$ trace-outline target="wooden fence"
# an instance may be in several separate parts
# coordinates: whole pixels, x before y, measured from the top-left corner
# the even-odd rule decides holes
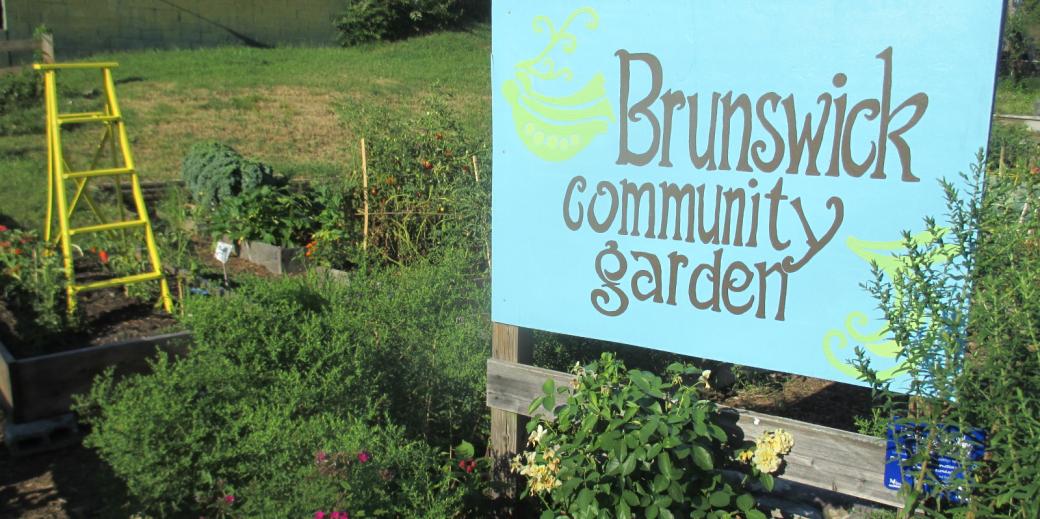
[[[794,449],[784,457],[787,465],[779,478],[895,507],[903,506],[896,492],[884,487],[885,442],[877,438],[784,418],[741,410],[726,409],[747,438],[757,437],[766,431],[781,428],[789,432],[795,439]],[[531,330],[495,323],[493,333],[492,358],[487,361],[487,404],[491,409],[491,451],[496,460],[499,477],[506,478],[509,459],[522,450],[527,437],[524,427],[530,404],[534,398],[541,396],[543,383],[548,379],[554,379],[559,387],[568,387],[574,375],[531,366],[533,348]]]
[[[39,39],[19,40],[0,41],[0,53],[31,52],[40,51],[41,55],[41,61],[44,63],[54,63],[54,57],[53,34],[43,34]],[[11,67],[0,68],[0,74],[11,73],[16,73],[28,67],[26,66],[15,66]]]

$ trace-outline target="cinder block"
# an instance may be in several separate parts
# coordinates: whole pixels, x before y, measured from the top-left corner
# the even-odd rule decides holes
[[[56,449],[75,444],[79,441],[80,437],[78,426],[73,414],[69,413],[60,416],[27,423],[17,424],[7,422],[5,426],[5,443],[13,456],[24,456]]]

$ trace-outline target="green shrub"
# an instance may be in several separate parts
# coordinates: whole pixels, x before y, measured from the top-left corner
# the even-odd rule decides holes
[[[537,419],[528,424],[530,451],[514,460],[513,469],[526,477],[526,491],[540,498],[548,510],[543,516],[585,518],[608,517],[659,517],[766,518],[755,507],[755,498],[741,485],[755,479],[771,491],[773,483],[771,473],[781,468],[782,456],[790,451],[794,441],[785,431],[772,431],[753,443],[724,430],[726,422],[713,402],[701,398],[700,390],[705,374],[690,365],[674,364],[668,367],[664,380],[648,372],[629,370],[607,353],[598,361],[576,369],[577,380],[572,388],[557,388],[551,380],[544,385],[545,395],[532,402],[531,412],[541,408],[555,411],[555,419]],[[738,485],[731,484],[722,474],[725,469],[744,475]],[[565,397],[567,402],[557,405],[559,397]]]
[[[1034,175],[1028,183],[1020,184],[994,177],[990,178],[983,208],[982,233],[970,321],[972,350],[968,364],[968,373],[958,395],[958,410],[964,422],[989,429],[988,450],[990,462],[983,470],[981,483],[973,489],[979,517],[1000,517],[1027,518],[1040,516],[1040,447],[1035,440],[1040,436],[1040,359],[1037,334],[1040,329],[1040,245],[1040,213],[1040,188]],[[1017,200],[1014,204],[1001,203],[1008,199]]]
[[[992,132],[989,143],[989,147],[992,151],[988,161],[989,168],[994,170],[1000,167],[1000,160],[1002,156],[1004,168],[1015,170],[1020,169],[1024,170],[1029,167],[1039,165],[1035,163],[1036,159],[1040,154],[1040,142],[1029,128],[1023,124],[1010,124],[995,122],[992,128]]]
[[[458,26],[462,22],[486,16],[487,12],[486,2],[459,0],[348,0],[345,10],[333,20],[334,25],[339,32],[339,42],[345,46],[384,40],[395,40],[414,35]]]
[[[19,319],[20,342],[27,344],[31,353],[37,353],[50,334],[56,334],[76,322],[67,315],[65,295],[66,279],[63,270],[61,257],[55,246],[43,241],[36,232],[9,228],[0,224],[0,296],[9,304],[8,308],[16,314]]]
[[[447,253],[436,261],[423,261],[404,269],[356,272],[348,285],[315,277],[244,281],[232,294],[221,298],[189,297],[185,318],[196,339],[190,354],[179,361],[160,360],[150,375],[129,377],[118,383],[103,377],[76,406],[93,430],[86,440],[126,483],[139,506],[150,512],[201,511],[196,496],[211,497],[225,486],[242,498],[240,504],[264,518],[309,515],[329,503],[304,503],[326,494],[299,491],[300,477],[313,463],[314,451],[364,448],[389,460],[416,454],[414,465],[402,466],[399,487],[415,494],[399,504],[403,507],[422,502],[422,510],[454,509],[455,493],[425,488],[430,477],[425,470],[439,462],[427,457],[422,441],[443,452],[463,439],[484,439],[488,428],[484,398],[484,364],[490,344],[486,288],[472,278],[465,255]],[[387,439],[384,445],[367,444],[360,424],[384,423],[369,434]],[[415,480],[403,480],[405,474],[415,474]]]
[[[901,464],[913,476],[917,484],[903,490],[907,505],[899,517],[911,517],[920,510],[936,516],[957,516],[1030,518],[1040,516],[1040,446],[1035,442],[1040,435],[1040,358],[1037,352],[1037,331],[1040,327],[1040,291],[1035,280],[1040,279],[1040,223],[1037,211],[1040,195],[1035,175],[1022,177],[1024,184],[1009,175],[988,177],[984,199],[981,160],[969,177],[969,190],[963,194],[946,185],[950,224],[945,230],[928,220],[934,240],[917,244],[907,235],[906,267],[890,277],[878,270],[869,288],[881,305],[910,380],[908,391],[895,391],[890,382],[879,380],[858,349],[860,369],[881,397],[881,413],[873,418],[915,429],[929,441],[918,441],[919,451]],[[970,478],[945,485],[939,484],[930,462],[938,454],[950,456],[971,469]],[[972,462],[963,432],[978,429],[986,432],[986,459]],[[968,502],[952,503],[940,494],[954,487]]]
[[[208,209],[230,198],[255,189],[261,186],[275,184],[271,168],[264,164],[246,159],[231,147],[217,142],[204,142],[193,145],[185,157],[182,166],[182,177],[188,190],[195,202]]]
[[[0,74],[0,135],[15,135],[37,133],[43,133],[45,129],[45,119],[42,76],[35,72],[28,69],[18,73],[8,74]]]

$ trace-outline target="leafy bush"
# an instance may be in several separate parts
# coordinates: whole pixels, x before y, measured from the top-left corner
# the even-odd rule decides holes
[[[261,186],[275,184],[271,168],[264,164],[246,159],[231,147],[217,142],[204,142],[193,145],[185,157],[182,166],[182,177],[189,192],[196,202],[206,208],[212,207],[230,198],[255,189]]]
[[[1024,169],[1034,166],[1040,165],[1035,162],[1040,153],[1040,144],[1030,129],[1022,124],[1007,124],[998,122],[993,124],[989,145],[989,149],[993,151],[989,157],[988,164],[991,169],[996,169],[1000,167],[1000,161],[1003,157],[1003,167],[1011,169]],[[1031,159],[1035,163],[1029,163]]]
[[[69,324],[64,296],[66,281],[62,266],[60,253],[52,246],[42,241],[35,232],[12,229],[0,224],[0,296],[13,305],[11,310],[19,310],[27,313],[19,317],[33,330],[26,335],[34,335],[58,332]],[[30,343],[34,337],[23,337]]]
[[[45,126],[42,77],[37,73],[31,70],[25,70],[19,73],[7,74],[0,74],[0,135],[14,135],[36,133],[43,133]]]
[[[190,354],[179,361],[159,360],[150,375],[134,376],[115,384],[111,377],[100,379],[76,408],[93,428],[86,441],[125,480],[138,505],[151,512],[201,511],[196,496],[206,502],[226,486],[236,497],[236,506],[262,517],[298,516],[327,506],[328,488],[300,490],[301,477],[312,469],[314,452],[365,449],[382,460],[398,460],[400,503],[414,512],[451,510],[458,506],[455,491],[439,491],[427,483],[438,478],[427,471],[444,460],[430,457],[430,446],[444,451],[464,438],[484,438],[488,427],[484,402],[484,362],[490,351],[485,288],[472,279],[465,255],[446,253],[442,258],[391,271],[357,271],[348,285],[314,277],[246,281],[230,295],[222,298],[188,298],[185,318],[196,339]]]
[[[264,185],[235,196],[224,199],[209,216],[211,232],[216,237],[227,236],[234,240],[260,240],[267,243],[288,247],[307,242],[313,227],[312,219],[316,211],[312,199],[305,193],[294,190],[288,186],[275,187]]]
[[[1036,281],[1040,276],[1039,224],[1037,210],[1040,199],[1036,176],[990,175],[983,198],[982,161],[968,178],[970,189],[963,194],[946,185],[950,224],[945,230],[928,221],[933,239],[921,244],[907,238],[906,266],[890,278],[879,271],[869,288],[879,301],[911,378],[907,396],[893,390],[891,382],[880,380],[859,351],[861,371],[881,397],[881,407],[890,431],[896,427],[917,431],[918,451],[901,464],[916,482],[904,491],[907,506],[900,517],[909,517],[921,509],[937,516],[964,514],[979,517],[1037,517],[1040,513],[1040,448],[1035,441],[1040,435],[1040,362],[1035,334],[1040,327],[1040,299]],[[968,478],[941,485],[933,463],[938,454],[949,456],[971,469]],[[965,437],[966,431],[981,430],[986,434],[986,459],[972,461],[969,450],[977,441]],[[967,502],[950,501],[946,491],[957,490]],[[940,255],[950,261],[935,261]]]
[[[610,354],[604,354],[599,361],[576,369],[577,378],[573,388],[557,388],[551,379],[544,386],[545,395],[532,402],[531,412],[541,407],[555,412],[555,420],[540,418],[527,425],[534,450],[513,461],[513,469],[528,478],[525,492],[538,496],[549,510],[544,515],[576,517],[735,517],[734,513],[750,519],[766,517],[755,508],[755,499],[749,492],[730,483],[722,474],[725,469],[744,474],[740,485],[755,479],[771,490],[773,482],[770,472],[776,472],[794,443],[789,434],[774,430],[753,444],[723,429],[726,422],[713,402],[700,399],[698,384],[703,385],[703,372],[689,365],[674,364],[668,367],[666,379],[638,370],[628,370]],[[557,407],[557,398],[566,394],[566,402]]]
[[[487,2],[468,0],[348,0],[345,11],[334,19],[334,25],[339,32],[339,42],[345,46],[384,40],[395,40],[418,34],[454,27],[465,21],[481,18],[487,15]]]

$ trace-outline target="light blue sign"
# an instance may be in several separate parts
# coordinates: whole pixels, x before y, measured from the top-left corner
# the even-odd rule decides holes
[[[871,259],[894,273],[902,230],[923,230],[923,217],[946,214],[939,178],[955,179],[969,167],[988,138],[1003,1],[999,0],[882,0],[856,3],[833,0],[595,1],[495,1],[493,7],[493,319],[498,322],[618,342],[845,382],[855,382],[856,372],[847,362],[855,345],[865,346],[884,375],[897,373],[894,344],[888,341],[876,302],[859,285],[870,278]]]

